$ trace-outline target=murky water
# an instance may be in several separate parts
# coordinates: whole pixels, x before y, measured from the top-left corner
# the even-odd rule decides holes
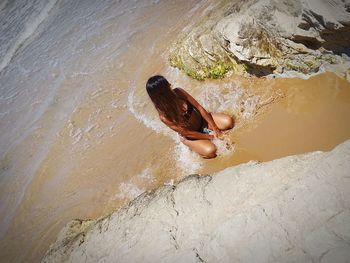
[[[226,79],[200,82],[189,79],[180,72],[167,66],[167,54],[169,46],[181,31],[215,7],[214,1],[53,1],[4,1],[0,3],[0,142],[1,148],[0,203],[0,260],[4,262],[37,262],[54,239],[61,227],[73,218],[95,218],[107,214],[145,190],[167,183],[192,173],[209,173],[239,163],[254,159],[263,161],[291,154],[314,150],[327,150],[349,137],[350,85],[332,74],[319,75],[309,80],[289,79],[270,80],[232,76]],[[164,74],[174,86],[180,86],[191,92],[209,111],[222,111],[234,115],[237,120],[236,127],[229,132],[225,140],[216,142],[219,148],[219,157],[213,160],[203,160],[180,144],[177,135],[163,125],[158,119],[144,89],[147,78],[156,73]]]

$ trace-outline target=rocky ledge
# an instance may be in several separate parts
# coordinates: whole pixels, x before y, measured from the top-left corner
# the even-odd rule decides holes
[[[315,152],[303,155],[287,157],[264,163],[252,162],[226,169],[212,176],[190,176],[173,186],[164,186],[154,191],[142,194],[128,205],[107,217],[96,221],[87,221],[75,220],[62,230],[55,244],[52,245],[42,262],[213,262],[349,262],[350,250],[350,139],[329,152]]]
[[[214,7],[206,9],[200,22],[184,31],[183,35],[171,48],[169,59],[171,65],[183,70],[192,77],[198,79],[223,77],[226,72],[231,71],[240,74],[252,74],[260,76],[273,73],[296,72],[306,74],[327,70],[333,71],[350,80],[350,61],[348,55],[350,55],[350,0],[283,0],[279,1],[273,0],[236,0],[234,1],[223,1]]]

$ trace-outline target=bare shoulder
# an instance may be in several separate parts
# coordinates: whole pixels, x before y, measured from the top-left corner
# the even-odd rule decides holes
[[[188,100],[189,94],[183,89],[179,87],[175,88],[174,87],[174,92],[176,93],[181,97],[186,100]]]
[[[181,88],[176,88],[177,91],[175,92],[185,100],[192,104],[194,106],[198,109],[201,109],[202,107],[197,100],[193,97],[188,92]]]
[[[179,94],[182,94],[187,92],[183,89],[179,87],[177,87],[173,89],[174,91],[175,92]]]

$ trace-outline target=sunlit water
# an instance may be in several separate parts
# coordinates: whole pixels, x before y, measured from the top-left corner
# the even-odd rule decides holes
[[[226,79],[201,82],[195,81],[167,65],[167,56],[170,46],[184,28],[188,28],[215,7],[215,1],[97,1],[81,0],[21,1],[0,1],[0,152],[1,156],[0,185],[0,260],[4,262],[37,262],[54,239],[60,228],[70,220],[76,218],[96,218],[107,214],[143,192],[163,184],[172,184],[175,180],[192,173],[205,173],[219,170],[233,164],[249,160],[256,157],[262,160],[269,159],[271,155],[257,154],[258,143],[250,143],[260,136],[242,135],[246,129],[264,109],[273,103],[291,95],[284,90],[298,81],[292,80],[260,80],[233,76]],[[234,115],[237,120],[236,126],[224,141],[216,140],[219,156],[214,160],[204,160],[181,144],[178,136],[160,122],[144,89],[147,78],[157,73],[165,75],[174,87],[181,86],[191,93],[210,111],[219,111]],[[330,83],[324,84],[334,90],[333,83],[341,82],[336,89],[349,89],[348,83],[330,75]],[[349,135],[350,127],[330,144],[338,143]],[[349,101],[344,100],[344,117],[348,113]],[[300,147],[291,153],[296,153],[314,149]],[[313,86],[312,82],[305,81],[297,85]],[[287,151],[282,149],[276,155],[283,156]],[[238,145],[237,138],[246,144]],[[342,98],[350,97],[347,92]],[[330,94],[325,92],[324,99]]]

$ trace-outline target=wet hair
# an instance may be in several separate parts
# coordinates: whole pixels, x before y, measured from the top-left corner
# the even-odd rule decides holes
[[[163,114],[167,119],[181,126],[184,126],[185,122],[183,115],[180,112],[180,103],[178,103],[180,98],[178,96],[171,88],[170,84],[164,77],[159,75],[155,75],[148,79],[146,86],[146,90],[154,105],[158,112]]]

